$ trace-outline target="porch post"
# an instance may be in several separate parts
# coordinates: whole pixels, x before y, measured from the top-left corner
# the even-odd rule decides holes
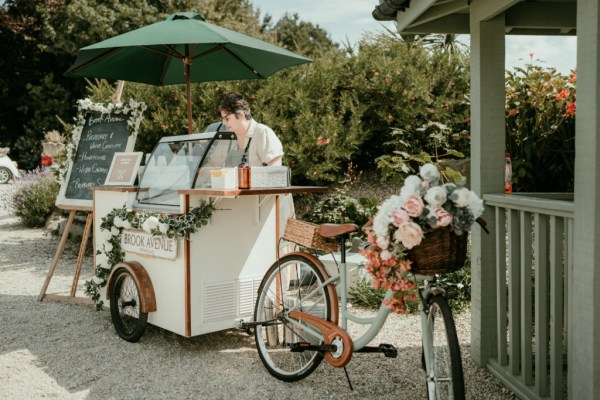
[[[577,85],[575,186],[574,241],[573,270],[569,272],[572,278],[572,291],[569,295],[570,300],[568,335],[568,398],[573,399],[593,399],[600,398],[600,308],[600,139],[600,52],[599,48],[600,38],[599,22],[600,18],[600,8],[598,0],[579,0],[577,4]]]
[[[504,158],[505,148],[505,117],[504,106],[505,58],[504,15],[501,14],[491,19],[483,20],[478,10],[483,2],[472,2],[470,15],[471,53],[471,188],[482,196],[489,193],[498,193],[503,191]],[[485,234],[477,225],[473,227],[472,240],[471,358],[481,366],[485,366],[489,358],[493,357],[497,354],[496,313],[496,290],[494,220],[494,214],[490,208],[482,216],[488,223],[490,234]]]

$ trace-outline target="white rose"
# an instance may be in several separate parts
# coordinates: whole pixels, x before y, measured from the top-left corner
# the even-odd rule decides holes
[[[95,275],[92,279],[93,282],[97,285],[99,285],[103,283],[104,281],[105,280],[96,276]]]
[[[120,230],[116,227],[112,226],[110,232],[112,236],[118,236],[120,234]]]
[[[404,182],[404,186],[412,187],[415,188],[419,188],[421,184],[422,180],[417,176],[415,175],[411,175],[407,177]]]
[[[443,187],[439,186],[435,186],[428,189],[424,197],[425,201],[432,207],[440,207],[446,202],[447,196],[446,191]]]
[[[376,241],[377,245],[382,249],[386,250],[388,248],[389,244],[389,239],[384,237],[378,237]]]
[[[469,190],[465,188],[461,188],[454,191],[451,197],[457,207],[465,207],[469,204],[470,200],[470,192]]]
[[[386,260],[390,259],[392,257],[392,253],[387,250],[383,250],[380,255],[381,259],[385,261]]]
[[[419,174],[424,180],[439,179],[439,172],[437,168],[434,164],[428,163],[423,165],[422,165],[419,170]]]
[[[108,260],[108,259],[105,254],[101,254],[103,253],[96,255],[96,262],[98,266],[102,268],[107,269],[106,264],[107,266]]]
[[[80,100],[80,108],[88,108],[93,104],[91,100],[88,98],[84,98],[86,99]]]
[[[123,227],[123,220],[119,217],[118,216],[114,218],[113,222],[114,226],[119,227]]]
[[[150,233],[154,230],[157,229],[160,222],[156,216],[150,216],[150,217],[146,219],[146,220],[142,226],[145,231],[149,233]]]
[[[111,240],[112,234],[110,230],[109,230],[102,229],[100,232],[100,236],[103,242],[104,241],[108,241],[110,238]]]
[[[104,245],[104,248],[105,252],[111,252],[113,250],[113,246],[110,242],[106,242]]]
[[[474,217],[476,219],[482,215],[484,210],[483,201],[483,200],[478,197],[473,191],[470,192],[468,208],[470,210]]]
[[[373,230],[378,238],[388,238],[388,233],[389,225],[392,221],[391,216],[394,210],[400,209],[402,204],[400,196],[393,195],[382,203],[377,214],[374,218],[373,223]]]
[[[169,229],[169,225],[165,223],[160,223],[158,227],[159,231],[163,234],[165,234],[167,233]]]
[[[129,229],[131,228],[131,224],[128,220],[124,220],[123,222],[123,226],[121,226],[125,229]]]

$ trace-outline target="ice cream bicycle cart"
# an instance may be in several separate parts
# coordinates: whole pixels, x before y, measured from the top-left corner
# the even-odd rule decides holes
[[[94,242],[97,268],[106,268],[107,277],[99,286],[100,298],[109,304],[116,331],[125,340],[138,341],[148,323],[187,337],[238,327],[244,322],[252,319],[257,290],[264,273],[276,259],[285,215],[290,212],[288,197],[294,193],[323,192],[325,187],[289,187],[287,174],[281,179],[283,169],[252,168],[251,177],[260,177],[250,189],[237,189],[237,161],[230,158],[231,151],[237,144],[235,135],[227,131],[162,138],[147,160],[137,187],[102,186],[94,188]],[[164,235],[178,226],[172,221],[191,221],[195,209],[208,205],[214,209],[206,224],[184,237]],[[136,229],[131,224],[136,215],[154,215]],[[112,265],[115,244],[120,247],[119,263]]]

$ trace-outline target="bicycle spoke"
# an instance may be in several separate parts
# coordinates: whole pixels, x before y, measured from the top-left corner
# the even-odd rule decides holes
[[[329,318],[331,305],[325,286],[319,286],[325,281],[319,270],[310,259],[297,254],[284,257],[272,266],[265,276],[259,290],[255,312],[255,319],[257,323],[255,333],[256,344],[263,363],[272,375],[286,381],[292,381],[300,379],[311,373],[322,360],[322,355],[315,351],[294,352],[290,351],[290,344],[301,342],[316,344],[322,343],[320,333],[316,336],[308,330],[303,328],[303,323],[289,318],[289,311],[294,310],[310,313],[321,318]],[[282,323],[265,325],[257,324],[261,321],[269,321],[275,319]]]
[[[461,356],[452,315],[446,299],[441,295],[437,295],[428,300],[429,306],[427,341],[430,353],[426,360],[428,376],[428,391],[430,399],[464,399],[464,386]]]

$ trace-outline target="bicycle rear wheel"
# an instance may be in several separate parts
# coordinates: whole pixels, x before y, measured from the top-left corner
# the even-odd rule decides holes
[[[281,380],[289,382],[300,380],[312,373],[322,361],[323,355],[316,351],[291,352],[291,344],[301,342],[317,345],[323,342],[321,336],[310,332],[302,321],[291,319],[287,314],[293,310],[309,313],[325,320],[331,320],[332,312],[332,304],[326,286],[321,286],[325,280],[321,271],[313,260],[298,253],[285,256],[271,266],[260,284],[255,310],[254,319],[257,324],[255,328],[255,341],[261,360],[271,375]]]
[[[425,360],[427,375],[427,384],[428,396],[430,400],[453,399],[465,399],[462,363],[459,345],[454,322],[450,308],[444,295],[439,294],[428,298],[429,311],[428,318],[428,331],[424,337],[424,341],[428,341],[431,350]]]

